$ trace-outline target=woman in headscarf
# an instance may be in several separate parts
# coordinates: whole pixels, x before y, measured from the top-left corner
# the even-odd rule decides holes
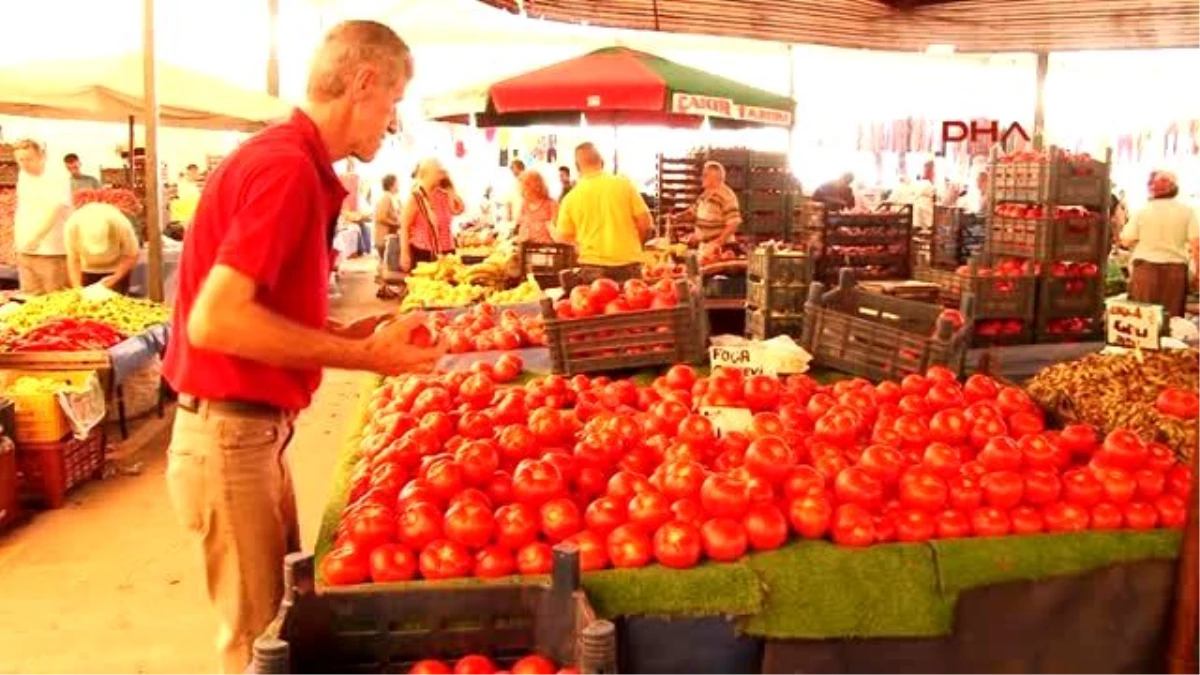
[[[1195,209],[1177,199],[1179,190],[1176,175],[1168,171],[1156,171],[1151,176],[1149,183],[1150,202],[1127,223],[1121,233],[1121,244],[1131,249],[1132,269],[1128,296],[1131,300],[1164,306],[1168,317],[1183,316],[1187,292],[1189,256],[1195,256],[1200,242],[1200,223]]]

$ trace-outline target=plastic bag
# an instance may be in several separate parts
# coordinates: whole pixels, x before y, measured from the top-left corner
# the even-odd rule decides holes
[[[71,427],[76,438],[82,440],[99,424],[105,420],[106,414],[105,395],[98,376],[93,373],[82,387],[56,391],[55,396]]]

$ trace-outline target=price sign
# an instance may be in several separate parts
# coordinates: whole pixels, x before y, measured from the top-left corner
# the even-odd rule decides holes
[[[1162,306],[1123,300],[1113,300],[1108,303],[1106,324],[1107,343],[1115,346],[1148,350],[1160,350],[1160,339],[1164,318],[1164,310]]]
[[[762,374],[773,375],[777,374],[773,363],[768,363],[765,350],[760,345],[749,345],[722,347],[710,347],[710,361],[712,368],[722,367],[739,369],[744,371],[748,374]]]
[[[753,421],[753,414],[749,409],[730,407],[710,407],[702,406],[699,410],[700,414],[709,419],[721,434],[725,434],[735,431],[743,431],[749,428]]]

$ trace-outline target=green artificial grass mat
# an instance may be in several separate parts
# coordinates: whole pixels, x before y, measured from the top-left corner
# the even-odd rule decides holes
[[[654,565],[639,569],[613,569],[583,574],[583,585],[593,606],[600,615],[607,618],[636,615],[679,617],[693,617],[726,615],[739,616],[756,614],[763,608],[764,594],[760,579],[744,560],[733,563],[706,563],[688,570],[676,570]]]
[[[977,587],[1012,581],[1041,579],[1053,576],[1083,573],[1117,563],[1151,559],[1173,559],[1178,557],[1182,536],[1178,530],[1153,530],[1145,532],[1119,531],[1106,532],[1094,531],[1064,534],[1051,534],[935,541],[928,544],[935,550],[938,578],[943,594],[952,601],[962,591]]]
[[[795,541],[776,551],[752,554],[733,564],[706,563],[690,570],[672,570],[655,565],[635,570],[608,570],[583,574],[583,584],[594,607],[602,617],[633,616],[685,617],[738,616],[738,627],[749,635],[777,639],[932,637],[948,635],[953,629],[954,606],[961,592],[986,585],[1083,573],[1113,564],[1148,559],[1176,559],[1182,538],[1178,531],[1154,530],[1146,532],[1117,531],[952,540],[913,544],[890,544],[859,548],[840,547],[826,541]],[[349,479],[356,461],[370,393],[379,385],[380,378],[367,381],[334,471],[332,496],[323,516],[316,552],[318,559],[330,549],[346,499]],[[543,582],[545,578],[514,577],[497,580],[462,579],[435,583],[451,586]],[[397,590],[426,582],[409,582],[375,590]]]

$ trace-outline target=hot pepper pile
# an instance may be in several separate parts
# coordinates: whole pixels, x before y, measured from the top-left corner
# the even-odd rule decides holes
[[[0,351],[15,352],[67,352],[104,350],[121,342],[126,337],[108,325],[99,321],[86,319],[58,318],[49,321],[34,329],[19,335],[11,333],[0,342]]]
[[[150,326],[165,322],[169,317],[169,311],[165,306],[146,300],[117,295],[98,301],[87,300],[78,290],[65,290],[30,299],[19,309],[4,317],[3,323],[17,333],[25,333],[57,318],[89,319],[107,324],[116,330],[127,335],[140,333]]]

